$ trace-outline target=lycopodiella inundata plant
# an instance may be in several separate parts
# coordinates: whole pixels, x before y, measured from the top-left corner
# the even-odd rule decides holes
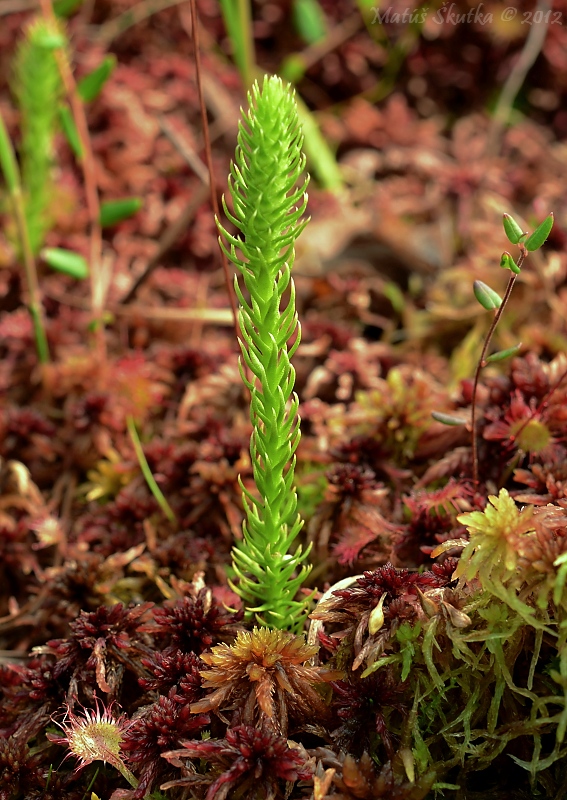
[[[13,147],[2,119],[0,117],[0,171],[4,178],[10,199],[15,222],[17,240],[26,278],[29,309],[33,324],[39,360],[43,363],[49,362],[49,351],[45,329],[44,316],[34,257],[41,245],[48,223],[46,218],[53,153],[53,139],[56,127],[58,99],[61,92],[61,82],[53,48],[61,47],[66,41],[56,25],[39,18],[29,25],[16,55],[13,88],[21,109],[21,128],[22,138],[20,150],[21,170],[16,160]]]
[[[49,228],[48,207],[51,184],[51,175],[54,157],[53,142],[59,119],[58,107],[62,92],[62,83],[54,51],[65,45],[65,37],[57,25],[43,18],[37,18],[28,27],[16,54],[13,88],[21,113],[21,160],[22,180],[25,193],[25,210],[31,248],[35,255],[39,251],[45,232]]]
[[[290,273],[294,258],[294,243],[307,221],[303,217],[307,202],[307,179],[302,179],[305,160],[302,150],[302,137],[293,90],[285,87],[280,79],[266,76],[261,90],[256,83],[249,96],[249,110],[239,126],[238,143],[229,181],[234,213],[225,208],[227,216],[241,232],[235,237],[218,225],[229,246],[221,245],[240,273],[243,286],[235,278],[235,290],[240,303],[241,375],[251,394],[251,419],[253,426],[250,449],[257,496],[242,487],[246,518],[243,527],[243,540],[233,549],[234,587],[245,603],[247,614],[268,627],[297,630],[302,627],[306,602],[294,598],[310,568],[304,563],[309,551],[300,547],[289,552],[302,526],[294,486],[295,453],[300,437],[297,396],[293,393],[295,372],[290,360],[299,345],[300,334]],[[288,288],[289,294],[287,301],[282,297]],[[295,334],[295,339],[288,350],[288,343]],[[249,380],[246,369],[254,376]]]

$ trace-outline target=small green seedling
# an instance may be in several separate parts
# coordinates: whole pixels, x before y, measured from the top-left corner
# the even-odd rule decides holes
[[[528,253],[539,249],[546,241],[552,228],[554,218],[551,212],[530,236],[528,235],[510,215],[504,213],[503,220],[504,230],[509,241],[519,247],[520,253],[517,263],[506,250],[502,255],[499,265],[511,272],[502,300],[497,293],[485,284],[479,281],[474,282],[474,295],[485,310],[494,310],[495,314],[486,336],[474,376],[471,419],[472,441],[473,483],[478,486],[479,478],[477,428],[477,396],[478,384],[482,368],[488,363],[500,361],[513,356],[520,350],[521,343],[512,347],[487,356],[488,350],[494,333]]]
[[[509,270],[511,274],[503,297],[482,281],[474,281],[473,291],[477,300],[486,311],[496,311],[485,339],[475,372],[471,408],[473,483],[478,486],[478,445],[476,432],[477,424],[477,391],[481,369],[488,364],[504,360],[517,354],[521,348],[521,343],[500,351],[487,355],[494,332],[509,299],[517,277],[529,252],[539,249],[546,241],[553,226],[554,216],[551,212],[531,235],[523,231],[519,224],[508,214],[503,214],[503,224],[506,235],[510,242],[519,247],[520,255],[516,263],[509,252],[505,251],[500,258],[500,267]],[[455,416],[433,411],[433,418],[446,425],[456,426],[466,424],[465,420]]]

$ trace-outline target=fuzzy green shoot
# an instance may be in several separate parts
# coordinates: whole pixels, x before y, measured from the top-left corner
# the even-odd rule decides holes
[[[302,180],[305,160],[294,92],[275,77],[266,77],[261,90],[255,83],[249,96],[249,110],[240,123],[237,148],[229,182],[234,212],[225,209],[228,218],[242,234],[233,237],[219,223],[219,228],[229,246],[220,245],[241,274],[242,284],[235,278],[235,290],[240,303],[241,352],[241,376],[251,393],[251,419],[253,426],[250,450],[257,497],[242,486],[246,518],[243,527],[243,541],[233,548],[234,588],[243,599],[249,617],[254,616],[259,623],[272,628],[301,630],[307,602],[294,599],[310,568],[304,563],[309,550],[290,550],[302,527],[294,484],[295,453],[300,437],[297,397],[293,391],[295,372],[290,360],[299,345],[300,335],[291,276],[295,241],[307,222],[303,217],[307,202],[307,180]],[[288,303],[282,297],[289,288]],[[246,374],[246,367],[252,373],[251,381]],[[295,335],[295,339],[288,350],[288,343]]]
[[[58,124],[58,104],[62,91],[62,84],[54,51],[65,45],[65,37],[55,23],[38,17],[28,27],[16,54],[13,89],[21,111],[21,123],[22,137],[20,150],[21,156],[22,182],[25,198],[25,213],[32,253],[37,254],[42,244],[45,232],[49,226],[48,211],[53,161],[53,140]]]

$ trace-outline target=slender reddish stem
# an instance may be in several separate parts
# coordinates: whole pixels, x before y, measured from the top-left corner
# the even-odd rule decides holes
[[[190,4],[191,10],[191,28],[193,40],[196,77],[198,90],[203,132],[206,162],[209,174],[209,182],[211,201],[216,219],[220,219],[220,211],[218,203],[213,167],[208,121],[202,88],[199,29],[196,5],[196,0],[191,0]],[[227,259],[221,247],[221,261],[233,316],[234,326],[237,342],[240,338],[240,334],[237,311]]]
[[[471,424],[473,475],[473,482],[476,488],[479,482],[478,446],[477,431],[477,393],[479,380],[481,371],[486,364],[485,359],[494,333],[509,299],[518,275],[513,272],[510,276],[502,302],[495,314],[485,339],[481,353],[475,370],[471,406]],[[520,244],[520,257],[516,266],[521,267],[526,257],[527,253],[524,247]]]

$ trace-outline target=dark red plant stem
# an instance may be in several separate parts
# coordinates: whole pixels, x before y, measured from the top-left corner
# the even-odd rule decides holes
[[[477,429],[477,392],[480,375],[482,369],[486,364],[485,360],[490,343],[496,328],[512,292],[517,277],[517,273],[511,273],[502,302],[496,311],[490,327],[486,336],[477,366],[475,371],[472,396],[471,409],[471,424],[473,473],[473,482],[476,488],[479,482],[479,477]],[[517,267],[521,267],[526,257],[527,252],[521,243],[520,246],[520,256],[517,263]]]
[[[193,40],[196,77],[202,122],[205,153],[206,161],[209,174],[209,182],[211,201],[216,219],[220,219],[220,211],[218,203],[213,169],[208,120],[202,89],[199,29],[196,5],[196,0],[190,0],[191,16],[191,29]],[[234,322],[234,326],[237,342],[240,338],[240,333],[236,306],[228,262],[224,252],[220,247],[222,265]]]

